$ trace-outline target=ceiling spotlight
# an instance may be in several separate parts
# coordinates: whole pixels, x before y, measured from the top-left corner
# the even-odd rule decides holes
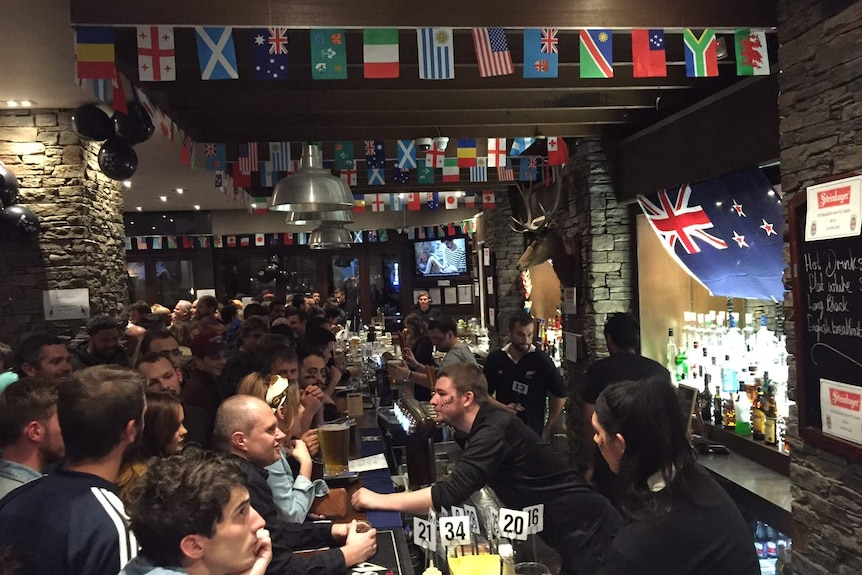
[[[18,102],[13,100],[7,100],[6,103],[7,107],[13,108],[18,106]]]
[[[162,215],[163,219],[166,219],[167,218],[166,214],[164,214]]]
[[[32,102],[28,100],[23,100],[19,102],[19,103],[21,107],[31,107],[33,103],[34,102]]]
[[[183,194],[184,190],[183,188],[176,188],[175,192],[176,191],[179,194]]]
[[[142,211],[142,207],[141,206],[137,206],[136,209],[139,213],[140,212]]]
[[[431,148],[433,142],[430,137],[422,137],[415,140],[417,152],[428,152]]]
[[[435,144],[437,149],[445,151],[448,145],[449,138],[444,136],[439,136],[434,139]]]
[[[773,196],[775,195],[775,191],[771,189],[767,192],[769,196]]]
[[[201,206],[199,205],[195,205],[193,206],[195,210],[200,210],[201,208]]]
[[[124,180],[122,183],[123,186],[128,189],[129,188],[131,188],[132,184],[133,183],[129,180]]]
[[[255,203],[251,203],[251,207],[252,209],[256,209],[257,208],[257,204]]]
[[[161,196],[160,195],[160,200],[164,202],[168,201],[167,200],[167,196],[163,196],[165,195]]]

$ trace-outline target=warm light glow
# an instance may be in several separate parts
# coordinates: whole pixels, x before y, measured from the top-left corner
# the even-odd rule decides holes
[[[7,108],[8,107],[13,108],[18,106],[18,102],[13,100],[8,100],[10,101],[6,101]]]
[[[126,188],[131,188],[132,184],[130,180],[124,180],[122,183],[122,185]]]
[[[722,202],[720,201],[718,201],[714,204],[718,207],[722,206]]]
[[[162,215],[163,219],[165,219],[168,217],[164,214]]]
[[[768,195],[770,196],[774,196],[775,195],[775,191],[771,189],[768,191]]]
[[[160,196],[160,200],[164,202],[168,201],[167,200],[167,196]]]
[[[179,194],[183,194],[184,190],[183,188],[176,188],[176,192]]]
[[[142,207],[141,206],[138,206],[137,205],[136,210],[140,212],[142,211]]]
[[[32,102],[28,100],[24,100],[20,101],[20,106],[23,107],[30,107],[32,106]]]
[[[252,209],[256,209],[257,208],[257,204],[255,203],[251,203],[251,205]]]
[[[195,210],[199,210],[201,209],[200,205],[195,205],[193,206]]]

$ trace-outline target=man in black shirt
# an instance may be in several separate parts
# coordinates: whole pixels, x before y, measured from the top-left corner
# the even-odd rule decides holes
[[[533,431],[542,436],[549,430],[565,406],[567,390],[559,371],[548,356],[533,344],[535,331],[534,320],[525,312],[521,311],[510,317],[508,326],[510,343],[503,347],[488,354],[484,368],[489,393],[493,394],[496,400],[516,413]],[[548,418],[545,422],[546,397],[549,401]]]
[[[467,437],[463,442],[464,452],[451,474],[436,485],[412,492],[380,494],[361,488],[353,496],[353,506],[360,509],[387,509],[423,515],[430,507],[436,510],[465,502],[472,493],[486,485],[491,487],[507,508],[518,509],[542,503],[545,507],[544,530],[539,535],[562,555],[564,574],[594,574],[609,552],[611,541],[621,524],[621,519],[608,501],[583,482],[575,471],[545,442],[510,411],[490,404],[485,377],[477,365],[459,363],[439,371],[431,403],[435,408],[438,421],[448,423]]]
[[[667,369],[656,361],[640,355],[640,339],[639,324],[634,317],[626,313],[615,313],[610,316],[605,325],[604,332],[606,343],[610,356],[596,362],[589,367],[585,375],[584,402],[584,416],[587,438],[591,438],[593,434],[591,423],[596,401],[601,392],[610,385],[621,381],[646,379],[654,375],[668,375]],[[597,490],[617,505],[619,497],[619,481],[616,475],[612,473],[602,455],[595,449],[592,440],[584,442],[587,450],[592,450],[591,458],[593,463],[591,478]]]

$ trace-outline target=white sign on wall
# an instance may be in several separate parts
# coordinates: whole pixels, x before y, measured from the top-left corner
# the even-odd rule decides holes
[[[44,316],[45,320],[51,321],[85,319],[90,318],[89,291],[86,287],[77,289],[49,290],[43,291],[43,302]]]

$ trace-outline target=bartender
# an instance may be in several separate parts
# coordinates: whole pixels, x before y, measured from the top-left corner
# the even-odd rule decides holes
[[[550,446],[510,411],[489,402],[487,382],[479,365],[460,363],[445,367],[439,372],[431,402],[436,411],[437,421],[451,425],[459,432],[455,438],[465,451],[450,475],[434,485],[412,492],[381,494],[362,488],[352,495],[354,508],[393,510],[417,515],[463,503],[476,491],[488,484],[506,507],[516,509],[539,504],[545,504],[544,531],[539,535],[561,554],[564,575],[595,573],[609,554],[612,541],[622,522],[619,515],[606,499],[584,483],[575,470],[567,465]]]

